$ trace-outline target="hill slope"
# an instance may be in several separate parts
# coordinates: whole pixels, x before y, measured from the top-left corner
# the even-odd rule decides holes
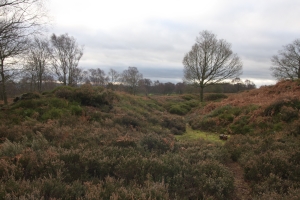
[[[249,184],[252,192],[250,197],[246,198],[251,199],[299,199],[300,176],[299,175],[300,165],[299,161],[300,143],[299,137],[300,133],[300,120],[299,116],[300,104],[300,81],[284,81],[278,83],[274,86],[270,86],[233,95],[228,98],[218,102],[211,102],[204,106],[198,108],[186,116],[187,120],[194,129],[204,130],[214,132],[231,134],[231,136],[224,146],[224,150],[230,154],[230,158],[242,167],[244,181]],[[236,181],[242,177],[237,178],[236,174],[241,174],[234,172]],[[227,166],[237,166],[230,164]],[[233,172],[235,167],[232,167]]]

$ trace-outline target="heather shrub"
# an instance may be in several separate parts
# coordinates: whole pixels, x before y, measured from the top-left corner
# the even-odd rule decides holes
[[[205,131],[211,131],[211,132],[215,131],[217,127],[216,124],[217,126],[216,120],[215,120],[212,118],[204,116],[202,119],[193,119],[190,124],[193,129],[199,129]]]
[[[175,116],[169,117],[165,116],[162,121],[161,124],[163,127],[170,129],[173,134],[176,135],[183,135],[186,130],[186,125],[184,121],[181,117],[177,117]]]
[[[300,173],[299,174],[300,167],[298,159],[299,141],[295,138],[287,136],[277,139],[272,136],[258,137],[254,138],[249,136],[237,135],[233,135],[229,140],[224,146],[224,147],[229,153],[232,160],[240,162],[243,167],[245,179],[250,182],[254,196],[258,197],[258,199],[264,199],[265,194],[271,194],[274,196],[286,199],[290,192],[299,187]]]
[[[38,93],[34,93],[30,92],[31,93],[26,93],[21,95],[21,99],[24,100],[29,100],[36,99],[40,98],[40,95]]]
[[[223,99],[228,98],[228,96],[224,94],[220,93],[215,93],[213,94],[209,94],[204,96],[204,100],[207,101],[214,101]]]
[[[259,143],[258,142],[256,139],[248,136],[242,135],[232,135],[229,140],[225,143],[224,147],[227,151],[229,153],[230,157],[233,161],[238,161],[243,154],[250,152],[254,149],[255,144]],[[246,155],[248,155],[247,153]]]
[[[171,141],[167,138],[162,138],[164,137],[154,134],[149,134],[151,135],[146,135],[143,137],[142,137],[140,141],[140,145],[146,149],[144,150],[150,151],[154,151],[160,153],[164,153],[170,150],[172,150],[173,146],[173,141]]]
[[[172,102],[166,105],[166,109],[172,114],[183,115],[187,114],[193,108],[199,105],[199,101],[197,100],[191,99],[193,100],[190,100],[182,102]]]
[[[74,97],[74,92],[75,88],[68,86],[61,86],[56,88],[53,90],[53,94],[54,93],[56,97],[60,98],[69,99],[67,100],[72,100]]]
[[[276,101],[267,107],[264,111],[264,115],[267,116],[274,116],[280,113],[282,108],[285,107],[289,107],[298,111],[300,108],[300,101],[298,99],[294,98],[295,99],[290,98],[286,98],[284,99],[280,99]]]
[[[172,105],[170,109],[169,110],[170,113],[174,114],[183,115],[189,112],[188,108],[187,106],[177,105]]]
[[[197,98],[197,96],[190,94],[185,94],[181,96],[182,99],[187,100],[187,101],[192,100]]]
[[[192,199],[204,199],[208,198],[221,199],[228,199],[233,191],[234,188],[233,183],[234,182],[232,174],[227,170],[222,165],[217,162],[213,161],[205,161],[186,168],[186,170],[190,172],[184,176],[186,177],[181,177],[180,179],[181,184],[176,187],[178,196],[185,198]]]
[[[51,107],[58,108],[66,108],[68,106],[68,102],[65,100],[57,98],[50,98],[47,100],[47,104]]]
[[[72,114],[78,116],[82,115],[83,111],[83,109],[78,105],[71,105],[70,108]]]
[[[64,110],[62,109],[57,108],[53,108],[49,110],[44,113],[41,117],[41,119],[45,121],[49,119],[57,119],[62,117],[64,113]]]
[[[121,116],[119,117],[115,117],[114,119],[114,123],[122,125],[127,127],[131,127],[135,128],[136,127],[140,127],[142,124],[141,120],[138,119],[138,118],[131,116]]]
[[[53,91],[57,97],[66,99],[72,102],[77,102],[81,105],[86,106],[91,106],[95,107],[104,108],[102,109],[107,112],[113,107],[111,106],[113,102],[114,101],[118,99],[117,94],[116,96],[114,92],[104,89],[103,87],[93,87],[93,86],[89,84],[85,84],[78,88],[62,87],[58,88]]]
[[[242,116],[238,118],[237,119],[237,120],[229,126],[230,129],[233,134],[244,134],[251,133],[253,131],[252,128],[251,124],[249,124],[249,116]]]

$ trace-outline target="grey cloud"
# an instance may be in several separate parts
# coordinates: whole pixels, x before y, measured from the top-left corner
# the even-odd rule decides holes
[[[182,57],[189,51],[200,31],[205,30],[209,30],[216,34],[219,38],[223,38],[232,44],[232,50],[241,57],[244,65],[242,78],[257,80],[262,83],[264,78],[270,82],[274,81],[270,74],[269,69],[271,65],[270,58],[274,55],[285,45],[291,43],[294,39],[299,38],[300,28],[297,21],[300,17],[300,0],[294,0],[285,1],[281,0],[252,1],[248,0],[243,1],[236,0],[230,1],[215,1],[215,11],[205,16],[201,16],[201,12],[207,8],[203,7],[199,7],[199,13],[195,13],[194,18],[181,20],[169,18],[160,19],[156,18],[147,20],[139,27],[132,26],[118,28],[111,31],[100,29],[96,31],[85,30],[80,27],[71,29],[63,27],[55,27],[54,32],[58,34],[67,32],[76,38],[79,43],[85,45],[85,49],[81,64],[82,67],[89,68],[99,67],[105,70],[111,68],[121,71],[125,69],[129,66],[135,66],[147,77],[152,79],[181,80],[183,75]]]

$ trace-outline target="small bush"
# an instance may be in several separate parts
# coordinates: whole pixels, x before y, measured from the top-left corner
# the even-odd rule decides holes
[[[224,94],[220,93],[215,93],[217,94],[211,94],[205,95],[204,100],[207,101],[214,101],[228,98],[228,96]]]
[[[186,125],[184,121],[181,117],[164,117],[161,124],[164,127],[170,129],[173,134],[176,135],[183,135],[186,130]]]
[[[172,142],[165,138],[160,138],[162,137],[153,134],[148,136],[148,135],[143,137],[140,142],[141,146],[145,148],[145,149],[149,151],[153,151],[161,153],[165,153],[166,152],[172,148]]]
[[[83,110],[80,106],[76,105],[78,106],[75,105],[72,105],[70,108],[72,114],[78,116],[82,115]]]
[[[128,127],[134,127],[132,128],[141,127],[142,123],[140,122],[142,121],[132,116],[122,116],[120,117],[116,117],[114,120],[115,123],[118,124]]]
[[[170,113],[173,114],[184,115],[188,113],[189,111],[189,110],[179,105],[172,105],[170,109],[169,110]]]
[[[54,93],[56,97],[62,98],[70,100],[73,100],[74,98],[74,88],[69,86],[60,86],[62,87],[58,87],[52,92]]]
[[[62,117],[64,112],[63,111],[62,109],[54,108],[52,108],[41,116],[42,120],[54,119],[58,119]]]
[[[215,131],[217,127],[216,124],[217,126],[216,120],[215,120],[212,118],[207,117],[203,117],[203,118],[199,120],[200,119],[196,120],[196,119],[191,122],[191,127],[194,129],[199,129],[205,131],[211,131],[211,132]]]

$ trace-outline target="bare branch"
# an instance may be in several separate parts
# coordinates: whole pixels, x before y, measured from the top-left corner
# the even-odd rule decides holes
[[[200,87],[200,97],[203,101],[203,89],[207,84],[218,83],[223,81],[229,79],[236,77],[240,75],[242,70],[242,64],[238,56],[232,52],[230,44],[224,40],[217,40],[216,36],[212,33],[204,30],[196,40],[196,44],[192,48],[190,52],[186,54],[183,60],[184,70],[184,75],[185,81],[192,83],[196,86]]]
[[[292,44],[289,44],[285,46],[283,46],[283,50],[278,51],[278,55],[274,55],[271,59],[272,65],[270,69],[272,73],[272,76],[279,80],[284,79],[291,79],[291,80],[295,79],[300,78],[300,39],[296,39]]]

